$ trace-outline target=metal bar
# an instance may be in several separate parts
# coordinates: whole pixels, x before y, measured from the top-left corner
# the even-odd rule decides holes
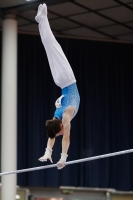
[[[74,164],[83,162],[95,160],[99,159],[106,158],[110,157],[124,154],[131,153],[133,152],[133,149],[128,149],[130,150],[126,150],[112,153],[106,154],[101,155],[87,158],[75,160],[66,162],[66,165]],[[53,164],[49,165],[38,167],[31,168],[19,170],[6,172],[0,173],[0,176],[9,175],[13,174],[26,172],[39,170],[51,168],[57,167],[57,165],[56,164]]]

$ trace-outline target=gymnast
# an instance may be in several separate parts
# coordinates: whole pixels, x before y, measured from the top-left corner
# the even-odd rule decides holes
[[[38,8],[38,12],[35,18],[39,25],[39,30],[42,42],[44,46],[48,59],[51,71],[55,84],[58,86],[62,89],[61,96],[56,100],[55,104],[56,108],[53,119],[49,120],[46,121],[46,132],[48,137],[47,146],[46,150],[43,156],[39,158],[39,161],[43,162],[48,160],[49,159],[52,163],[52,149],[54,145],[56,137],[62,135],[62,151],[60,159],[57,163],[57,169],[61,169],[66,166],[65,165],[66,160],[68,156],[68,151],[70,143],[70,135],[71,121],[75,116],[76,115],[79,108],[80,98],[76,83],[76,80],[74,74],[68,61],[61,47],[55,38],[52,32],[48,21],[47,14],[47,8],[46,4],[40,4]]]

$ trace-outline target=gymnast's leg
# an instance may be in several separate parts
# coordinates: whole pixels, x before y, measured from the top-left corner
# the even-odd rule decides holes
[[[47,14],[47,8],[46,4],[41,4],[38,9],[38,12],[36,17],[35,18],[36,20],[39,24],[39,30],[42,42],[46,51],[50,67],[53,78],[56,84],[57,85],[62,88],[66,87],[76,82],[76,80],[74,74],[68,61],[62,49],[57,41],[54,36],[52,32],[48,21]]]

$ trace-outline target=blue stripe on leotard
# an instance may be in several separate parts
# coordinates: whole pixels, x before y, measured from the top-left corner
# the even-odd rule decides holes
[[[62,119],[62,117],[64,112],[67,108],[73,106],[71,107],[75,107],[74,117],[73,115],[74,118],[77,113],[79,108],[80,100],[80,98],[77,86],[77,84],[75,83],[73,84],[62,89],[62,95],[64,95],[64,96],[61,101],[61,106],[60,108],[56,108],[56,110],[54,114],[54,117],[56,117],[60,119],[61,121]]]

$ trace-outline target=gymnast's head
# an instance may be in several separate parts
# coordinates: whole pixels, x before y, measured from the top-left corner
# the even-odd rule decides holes
[[[46,124],[45,125],[46,129],[46,133],[48,137],[52,139],[58,136],[63,135],[64,129],[63,128],[62,121],[59,119],[53,119],[49,120],[46,120]]]

